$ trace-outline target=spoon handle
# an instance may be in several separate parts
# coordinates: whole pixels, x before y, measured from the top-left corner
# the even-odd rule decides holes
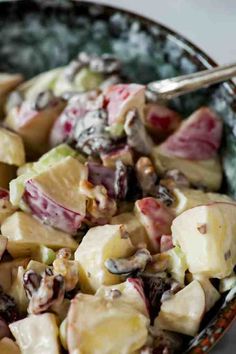
[[[216,83],[224,81],[236,76],[236,63],[228,65],[220,66],[215,68],[202,71],[191,74],[176,77],[152,82],[147,85],[147,97],[153,100],[165,100],[170,99],[201,88],[209,86]]]

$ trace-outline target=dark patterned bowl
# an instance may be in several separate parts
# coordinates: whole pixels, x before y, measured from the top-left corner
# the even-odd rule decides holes
[[[65,64],[81,50],[98,53],[111,52],[120,58],[124,64],[124,73],[132,81],[145,83],[153,80],[196,71],[216,65],[205,53],[181,36],[162,26],[145,18],[127,12],[104,6],[99,6],[78,1],[60,0],[42,1],[38,0],[24,0],[20,1],[0,1],[0,71],[21,72],[28,78],[40,72]],[[236,198],[236,101],[235,97],[236,87],[231,81],[172,100],[169,104],[185,116],[195,109],[202,105],[209,105],[220,114],[225,124],[224,141],[221,153],[225,175],[223,189]],[[236,296],[234,288],[228,295],[220,300],[204,321],[200,334],[192,340],[187,342],[185,347],[186,353],[207,353],[230,325],[236,316]]]

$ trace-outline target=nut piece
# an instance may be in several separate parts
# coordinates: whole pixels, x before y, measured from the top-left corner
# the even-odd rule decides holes
[[[137,110],[130,110],[126,116],[126,120],[124,125],[124,129],[127,136],[127,141],[129,146],[135,149],[136,151],[145,155],[150,153],[152,149],[153,145],[153,143],[151,139],[147,133]]]
[[[150,262],[152,259],[150,252],[146,249],[140,249],[132,256],[128,258],[113,259],[109,259],[105,261],[105,265],[109,272],[113,274],[122,275],[127,275],[132,273],[143,272],[148,262]]]
[[[55,305],[61,304],[64,298],[65,288],[65,284],[64,279],[62,275],[52,275],[52,270],[45,271],[42,277],[35,272],[31,270],[26,272],[23,278],[24,286],[27,295],[30,301],[28,308],[28,313],[34,314],[38,314],[44,312],[48,310],[50,306]]]
[[[148,157],[141,157],[137,162],[135,167],[137,175],[138,180],[143,191],[145,195],[151,194],[151,195],[155,194],[156,188],[156,184],[158,180],[158,177],[155,171],[155,169],[151,161]]]

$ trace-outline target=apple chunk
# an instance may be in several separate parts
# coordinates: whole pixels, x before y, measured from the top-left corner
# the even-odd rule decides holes
[[[232,271],[236,262],[236,245],[235,241],[236,233],[236,205],[230,203],[216,202],[214,203],[195,207],[184,212],[173,221],[172,230],[173,242],[180,246],[186,257],[188,267],[191,273],[204,275],[210,278],[223,278],[229,275]]]
[[[197,206],[214,202],[224,202],[235,203],[234,199],[233,201],[229,196],[223,194],[217,193],[206,193],[201,190],[194,189],[188,188],[175,188],[174,187],[173,192],[175,198],[175,202],[173,205],[173,209],[176,215],[178,215],[187,210]]]
[[[124,227],[124,225],[105,225],[92,228],[87,232],[75,253],[75,260],[77,260],[79,264],[80,283],[82,291],[89,292],[94,292],[102,285],[111,285],[119,283],[121,280],[119,276],[109,273],[104,264],[108,258],[117,258],[130,256],[134,251],[134,250],[127,232]]]
[[[213,158],[216,154],[220,146],[222,134],[222,122],[215,112],[205,106],[196,111],[187,119],[183,121],[179,129],[173,134],[161,145],[173,156],[193,160],[207,160]]]
[[[31,178],[25,185],[25,191],[23,197],[24,202],[28,205],[32,213],[44,222],[54,227],[74,235],[79,228],[86,214],[86,197],[80,193],[80,181],[87,179],[88,172],[87,168],[76,159],[71,157],[66,157],[44,171]]]
[[[72,250],[76,249],[77,245],[76,241],[68,234],[54,229],[48,226],[43,225],[42,223],[31,216],[23,212],[16,212],[7,218],[3,223],[1,227],[1,231],[2,235],[8,238],[7,250],[13,257],[26,256],[31,254],[39,245],[43,244],[54,249],[59,249],[65,247],[71,248]]]
[[[178,113],[172,110],[165,106],[158,104],[148,104],[145,106],[144,115],[144,123],[147,128],[152,135],[157,138],[161,138],[165,137],[171,133],[175,130],[176,130],[180,123],[181,118],[180,117]]]
[[[12,90],[19,84],[23,81],[23,79],[22,75],[18,74],[12,74],[4,73],[0,73],[0,94],[1,96],[11,91]]]
[[[113,217],[112,218],[110,222],[112,224],[124,224],[129,234],[131,242],[135,247],[140,248],[145,247],[149,245],[149,240],[146,231],[144,227],[139,220],[134,214],[135,213],[128,212],[127,213],[123,213]]]
[[[144,104],[145,100],[145,88],[143,85],[133,84],[118,84],[110,87],[106,90],[105,94],[105,98],[106,106],[108,113],[108,121],[109,125],[118,124],[123,124],[125,120],[125,117],[128,112],[133,109],[137,109],[141,116],[143,115]]]
[[[167,208],[164,204],[156,199],[151,197],[147,197],[140,200],[136,201],[135,206],[135,214],[136,216],[144,227],[147,233],[149,239],[151,250],[156,252],[160,251],[160,240],[162,235],[170,234],[170,229],[172,221],[174,217],[171,210]]]
[[[107,354],[111,353],[115,354],[126,353],[138,353],[141,348],[145,345],[148,335],[148,329],[149,321],[147,317],[128,304],[119,300],[119,297],[107,299],[97,296],[82,294],[78,294],[71,302],[71,304],[68,315],[67,344],[70,353],[86,353]]]
[[[141,279],[135,278],[129,278],[124,282],[116,285],[108,286],[101,286],[98,290],[95,295],[98,296],[109,299],[117,295],[117,300],[130,304],[134,308],[149,318],[149,313],[147,300],[144,293],[143,283]]]
[[[198,280],[201,285],[203,289],[205,294],[206,308],[206,312],[210,310],[220,298],[220,294],[217,290],[212,284],[209,279],[203,276],[196,274],[195,276],[194,274],[194,279]]]
[[[5,103],[7,99],[8,94],[20,84],[23,80],[23,79],[22,75],[18,74],[14,74],[0,73],[0,118],[2,118]]]
[[[153,148],[151,154],[154,164],[158,172],[163,176],[167,171],[176,169],[185,175],[191,184],[198,186],[203,186],[210,190],[215,191],[219,189],[222,181],[222,169],[219,158],[217,156],[209,159],[201,160],[194,160],[178,157],[173,156],[167,151],[163,145],[160,145]]]
[[[0,340],[0,353],[3,354],[21,354],[20,350],[18,346],[12,339],[5,337],[4,338]]]
[[[174,295],[170,299],[163,302],[161,306],[160,312],[158,316],[155,321],[155,325],[156,325],[163,329],[176,332],[182,333],[190,336],[194,336],[197,334],[200,324],[202,318],[205,311],[205,295],[203,290],[200,284],[196,279],[188,285],[183,289]]]
[[[46,313],[38,315],[31,315],[21,320],[12,323],[9,327],[19,346],[22,354],[44,354],[42,353],[58,354],[60,353],[58,339],[58,329],[56,321],[56,315],[49,313]]]
[[[19,166],[23,165],[25,162],[25,154],[23,142],[21,138],[21,137],[16,134],[9,131],[9,130],[2,128],[0,128],[0,161],[4,163],[12,165]]]
[[[9,112],[5,120],[5,125],[16,132],[22,137],[29,155],[41,154],[48,150],[49,144],[48,140],[49,138],[49,134],[53,124],[65,106],[65,101],[60,98],[50,97],[50,93],[45,91],[39,94],[35,100],[34,104],[30,101],[25,101],[19,106],[13,107]],[[39,99],[43,102],[39,104]],[[42,96],[45,95],[45,98]]]

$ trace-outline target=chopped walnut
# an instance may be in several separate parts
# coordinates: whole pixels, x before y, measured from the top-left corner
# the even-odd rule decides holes
[[[157,179],[158,181],[158,177],[155,171],[155,169],[151,161],[148,157],[140,157],[135,166],[135,168],[137,176],[138,181],[145,195],[146,194],[155,194]]]
[[[41,276],[31,270],[25,273],[23,278],[23,282],[26,293],[29,300],[28,313],[37,314],[47,311],[53,304],[61,304],[64,298],[65,290],[65,284],[64,279],[62,275],[52,275],[52,271],[46,272]]]
[[[153,146],[153,143],[144,126],[139,116],[138,111],[134,110],[132,110],[127,113],[124,128],[127,138],[128,145],[138,152],[143,154],[145,155],[150,153]]]
[[[101,185],[94,186],[94,185],[87,181],[81,181],[80,185],[80,189],[81,193],[85,195],[88,199],[87,206],[87,211],[90,217],[92,222],[95,222],[101,220],[103,224],[109,221],[111,217],[115,214],[117,209],[115,200],[109,197],[107,191],[105,187]]]
[[[126,275],[130,274],[144,271],[145,268],[148,262],[152,261],[152,257],[150,253],[147,249],[139,249],[134,255],[128,258],[112,259],[110,259],[106,260],[105,265],[109,272],[113,274]]]

